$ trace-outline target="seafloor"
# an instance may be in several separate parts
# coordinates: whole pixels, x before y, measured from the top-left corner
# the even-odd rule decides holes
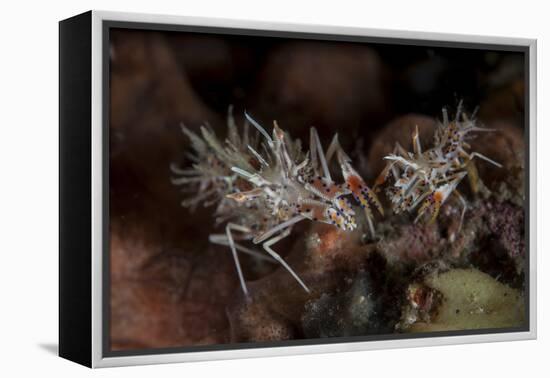
[[[114,31],[112,44],[110,138],[110,275],[110,337],[112,350],[189,346],[226,343],[394,333],[521,327],[525,325],[525,199],[524,86],[521,56],[480,51],[456,53],[444,50],[327,44],[308,41],[255,43],[237,37],[226,39],[202,35]],[[275,119],[294,136],[306,139],[309,127],[315,125],[326,145],[335,131],[368,184],[372,183],[397,140],[407,149],[414,126],[419,125],[422,142],[429,146],[435,121],[444,105],[451,110],[463,98],[467,107],[480,106],[478,117],[487,127],[497,129],[472,141],[472,148],[504,165],[500,169],[480,161],[476,166],[482,184],[475,192],[465,179],[460,188],[469,203],[462,231],[456,232],[460,211],[453,203],[446,204],[436,222],[429,224],[412,224],[412,217],[387,215],[376,219],[377,239],[368,237],[363,224],[351,234],[321,223],[302,222],[291,237],[274,246],[313,291],[307,295],[286,271],[275,264],[261,263],[245,255],[241,259],[253,301],[244,301],[229,249],[208,244],[208,234],[222,230],[214,227],[211,208],[201,208],[192,213],[179,205],[182,195],[170,182],[170,162],[181,161],[188,142],[180,132],[180,121],[193,130],[207,120],[219,135],[224,135],[226,107],[233,102],[237,110],[245,108],[263,120]],[[401,48],[398,58],[392,51]]]

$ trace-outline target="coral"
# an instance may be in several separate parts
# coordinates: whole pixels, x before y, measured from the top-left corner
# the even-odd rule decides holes
[[[488,202],[487,207],[486,219],[489,230],[493,233],[502,246],[507,252],[509,256],[514,258],[520,256],[525,257],[525,242],[524,227],[522,227],[524,223],[524,209],[507,203],[497,202],[493,204]]]
[[[402,270],[436,260],[460,266],[472,264],[495,277],[499,277],[508,283],[517,286],[524,268],[525,260],[524,209],[510,202],[501,202],[495,198],[485,200],[479,199],[469,203],[469,209],[466,213],[462,230],[458,232],[460,210],[451,206],[444,210],[436,223],[424,224],[413,224],[399,217],[390,217],[379,223],[381,238],[376,244],[377,251],[391,264]]]

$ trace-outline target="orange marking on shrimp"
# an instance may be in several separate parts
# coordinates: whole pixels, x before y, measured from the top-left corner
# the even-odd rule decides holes
[[[362,207],[368,206],[368,202],[366,197],[363,193],[364,184],[363,180],[359,177],[355,175],[349,175],[346,181],[348,188],[352,193],[355,199],[359,202]]]
[[[368,208],[371,203],[383,216],[383,209],[378,199],[373,191],[369,189],[362,179],[356,175],[349,175],[346,180],[347,186],[352,193],[354,197],[360,204],[364,208]]]
[[[444,196],[442,192],[438,191],[436,191],[433,196],[434,203],[433,204],[432,216],[431,217],[429,223],[433,223],[437,217],[439,213]]]
[[[363,180],[359,177],[355,175],[349,175],[346,181],[348,185],[348,189],[349,189],[354,193],[359,193],[361,190],[361,188],[364,184]]]
[[[308,185],[309,189],[319,196],[331,201],[344,194],[340,186],[327,179],[321,177],[317,177],[309,181]]]

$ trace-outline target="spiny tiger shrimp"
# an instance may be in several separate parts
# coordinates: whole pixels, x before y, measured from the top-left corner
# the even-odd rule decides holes
[[[471,147],[467,142],[473,132],[490,132],[495,130],[479,126],[475,118],[475,111],[470,119],[462,110],[462,102],[460,102],[454,120],[449,121],[447,110],[443,108],[443,123],[439,122],[434,134],[434,146],[430,149],[423,152],[419,137],[418,128],[413,132],[412,139],[413,153],[406,151],[400,144],[396,143],[393,153],[385,157],[388,163],[375,182],[375,188],[381,185],[391,176],[394,184],[386,189],[386,193],[392,204],[393,211],[397,214],[406,211],[411,212],[420,205],[415,219],[415,223],[426,213],[430,214],[430,221],[435,221],[442,206],[453,193],[462,204],[462,210],[458,229],[460,232],[467,207],[466,201],[456,188],[462,180],[468,173],[468,166],[474,158],[479,158],[500,168],[500,164],[477,152],[468,152]]]
[[[195,207],[202,202],[205,206],[216,205],[215,216],[217,224],[225,223],[225,233],[209,235],[210,242],[230,247],[242,290],[248,298],[248,290],[241,267],[237,251],[249,254],[281,264],[307,293],[311,290],[287,263],[271,248],[274,244],[290,235],[294,225],[306,219],[316,222],[327,223],[346,231],[351,231],[357,228],[353,206],[347,195],[352,196],[363,208],[368,221],[370,231],[374,236],[372,205],[383,215],[382,207],[377,197],[351,165],[352,161],[342,149],[336,134],[325,155],[316,128],[310,128],[310,150],[303,153],[300,140],[293,139],[274,122],[271,135],[246,112],[242,134],[239,134],[230,108],[227,121],[228,137],[223,144],[207,126],[201,126],[201,137],[182,125],[183,132],[190,139],[193,152],[186,155],[194,162],[190,168],[182,169],[172,165],[172,170],[176,177],[171,180],[176,185],[182,185],[184,191],[193,194],[182,202],[182,206]],[[344,176],[344,183],[338,184],[333,181],[329,168],[329,162],[335,156]],[[264,255],[237,242],[250,241],[255,245],[260,243],[268,255]],[[259,132],[250,135],[250,124]]]

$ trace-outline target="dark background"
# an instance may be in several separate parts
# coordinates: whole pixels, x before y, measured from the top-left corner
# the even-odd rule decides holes
[[[323,144],[327,145],[334,132],[338,132],[344,148],[350,153],[368,182],[378,173],[379,163],[372,156],[384,134],[384,127],[412,113],[420,120],[440,116],[445,105],[452,114],[461,99],[470,112],[479,105],[479,120],[492,127],[503,125],[522,131],[524,126],[524,53],[471,49],[303,40],[297,39],[111,29],[110,54],[110,154],[111,348],[117,350],[223,343],[229,340],[229,328],[225,310],[239,290],[231,256],[225,249],[208,245],[208,234],[215,231],[210,209],[201,209],[193,213],[179,206],[182,196],[170,182],[170,162],[186,163],[184,155],[188,142],[179,129],[180,122],[194,130],[207,121],[223,138],[228,105],[233,104],[239,125],[244,108],[269,129],[270,122],[276,119],[292,136],[307,140],[310,125],[318,128]],[[258,272],[250,268],[254,263],[243,258],[247,278],[253,280]]]

